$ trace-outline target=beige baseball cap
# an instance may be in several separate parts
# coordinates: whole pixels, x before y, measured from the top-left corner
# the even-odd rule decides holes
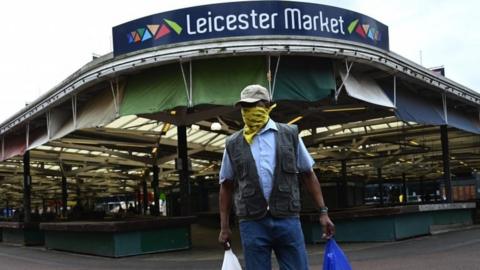
[[[252,85],[249,85],[244,88],[241,92],[240,96],[240,100],[235,103],[235,107],[241,103],[254,103],[260,101],[260,100],[269,101],[271,100],[270,97],[268,90],[264,87],[260,85],[256,84]]]

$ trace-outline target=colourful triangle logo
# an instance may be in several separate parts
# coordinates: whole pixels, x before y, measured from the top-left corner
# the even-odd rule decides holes
[[[143,38],[143,36],[146,30],[145,28],[139,28],[138,30],[137,28],[137,33],[138,33],[140,38]]]
[[[358,27],[357,25],[356,31],[358,34],[364,38],[366,38],[366,35],[362,27],[359,25]]]
[[[164,23],[160,25],[161,24],[150,24],[143,28],[139,28],[135,31],[129,33],[131,34],[127,34],[127,38],[129,43],[139,43],[153,38],[156,40],[161,38],[169,34],[173,29],[179,36],[183,30],[183,29],[179,24],[174,21],[166,19],[163,19]]]
[[[351,34],[354,30],[356,26],[357,25],[359,20],[358,19],[353,21],[349,24],[348,29],[349,33]]]
[[[160,28],[160,29],[155,36],[155,38],[156,40],[161,38],[170,33],[171,32],[169,28],[166,25],[162,24]]]
[[[375,41],[380,41],[381,39],[381,33],[376,28],[371,26],[368,24],[363,24],[359,22],[359,18],[349,23],[347,29],[350,35],[354,32],[355,32],[360,36],[363,38],[368,38]]]
[[[141,39],[138,33],[135,32],[134,37],[135,44],[136,43],[140,43],[141,41]]]
[[[362,27],[364,31],[364,33],[368,33],[370,26],[367,24],[363,24]]]
[[[167,19],[164,19],[164,22],[169,26],[170,26],[179,36],[182,31],[182,27],[175,22]]]
[[[157,25],[147,25],[147,27],[151,34],[154,36],[156,35],[157,31],[160,26],[161,25],[155,24]]]
[[[371,28],[368,33],[368,37],[373,40],[374,40],[374,35],[375,29]]]
[[[131,33],[128,33],[127,35],[129,45],[130,44],[134,42],[134,40],[132,36]]]
[[[143,36],[142,41],[142,42],[147,40],[151,38],[152,38],[152,34],[147,30],[146,30]]]

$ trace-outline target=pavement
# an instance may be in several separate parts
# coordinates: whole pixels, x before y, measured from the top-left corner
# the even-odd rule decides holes
[[[97,270],[176,269],[221,269],[223,257],[223,251],[215,242],[218,231],[214,229],[194,227],[192,231],[192,238],[193,246],[191,250],[137,256],[115,259],[50,250],[40,247],[25,247],[0,244],[0,270]],[[480,269],[480,229],[477,225],[459,230],[428,236],[415,238],[394,242],[370,243],[340,243],[341,247],[349,258],[353,270],[375,270],[380,269],[397,270],[412,269],[461,270]],[[324,244],[307,245],[310,264],[310,269],[322,269]],[[235,232],[233,240],[233,249],[243,265],[243,257],[239,245],[238,232]],[[273,256],[274,269],[278,269]]]

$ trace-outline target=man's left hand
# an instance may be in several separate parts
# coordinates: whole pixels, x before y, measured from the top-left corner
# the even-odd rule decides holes
[[[335,226],[328,216],[328,214],[320,214],[320,216],[319,220],[321,225],[323,229],[323,238],[328,239],[332,238],[334,236],[335,232]]]

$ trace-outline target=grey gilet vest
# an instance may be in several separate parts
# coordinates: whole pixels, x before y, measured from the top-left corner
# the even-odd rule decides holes
[[[234,199],[236,214],[241,220],[252,220],[264,217],[269,209],[272,216],[279,217],[284,217],[297,216],[301,208],[296,164],[298,143],[298,126],[276,123],[278,130],[275,134],[276,150],[276,165],[274,170],[272,191],[268,203],[265,198],[261,186],[255,162],[249,145],[244,138],[241,130],[235,133],[227,139],[226,145],[226,149],[232,163],[234,174]]]

